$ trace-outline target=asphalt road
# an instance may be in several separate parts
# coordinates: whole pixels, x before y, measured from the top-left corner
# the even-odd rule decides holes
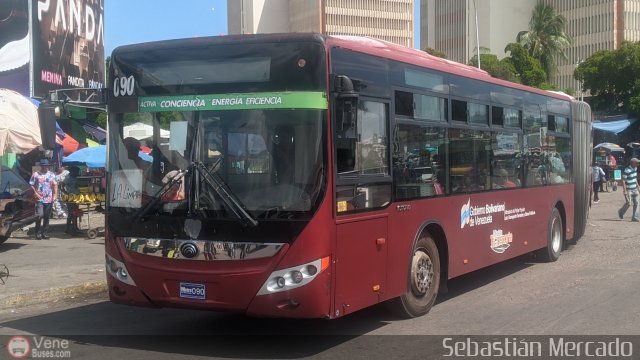
[[[449,284],[449,293],[441,297],[429,314],[416,319],[402,320],[393,317],[381,306],[367,309],[337,320],[295,320],[247,318],[240,315],[173,309],[144,309],[115,305],[105,301],[104,294],[60,302],[54,307],[43,305],[12,313],[0,313],[0,335],[31,334],[44,334],[71,341],[72,358],[102,358],[116,356],[156,359],[205,356],[221,358],[429,358],[442,353],[442,337],[421,335],[481,335],[497,338],[508,336],[553,335],[598,335],[590,339],[611,339],[605,336],[640,335],[640,223],[631,223],[629,213],[624,221],[617,218],[617,210],[623,200],[620,191],[601,194],[601,201],[591,209],[587,232],[577,244],[568,247],[557,262],[545,264],[530,254],[453,280]],[[640,357],[640,344],[635,343],[634,358]]]

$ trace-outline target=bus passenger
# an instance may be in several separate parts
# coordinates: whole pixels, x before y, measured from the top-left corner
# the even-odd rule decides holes
[[[132,160],[137,168],[142,170],[146,170],[149,168],[150,164],[142,159],[139,155],[140,149],[140,141],[132,137],[126,137],[123,142],[125,147],[127,151],[127,155],[128,159]]]

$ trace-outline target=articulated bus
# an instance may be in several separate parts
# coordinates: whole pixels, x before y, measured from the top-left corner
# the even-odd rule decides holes
[[[116,303],[154,307],[174,307],[236,312],[259,316],[305,318],[338,318],[384,301],[396,313],[410,318],[427,313],[450,279],[533,251],[554,262],[567,242],[583,235],[588,208],[591,116],[589,106],[564,94],[548,92],[492,78],[484,71],[371,38],[294,34],[271,34],[211,37],[164,41],[119,47],[111,55],[108,85],[108,198],[106,220],[106,263],[110,300]]]

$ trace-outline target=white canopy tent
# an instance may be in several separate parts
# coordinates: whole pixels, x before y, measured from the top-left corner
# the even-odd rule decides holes
[[[131,137],[140,140],[149,138],[153,136],[153,126],[139,122],[123,127],[123,138]],[[170,131],[162,129],[160,129],[160,137],[169,139],[170,135]]]
[[[14,91],[6,89],[0,89],[0,155],[10,152],[20,154],[26,153],[41,145],[42,143],[38,118],[38,113],[36,105],[27,98]]]

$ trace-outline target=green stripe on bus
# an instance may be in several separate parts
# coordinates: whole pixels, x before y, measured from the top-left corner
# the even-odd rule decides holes
[[[263,93],[248,93],[226,94],[204,95],[190,95],[158,97],[142,97],[138,98],[139,112],[186,111],[232,110],[259,109],[328,109],[328,103],[325,93],[321,92],[265,92]]]

